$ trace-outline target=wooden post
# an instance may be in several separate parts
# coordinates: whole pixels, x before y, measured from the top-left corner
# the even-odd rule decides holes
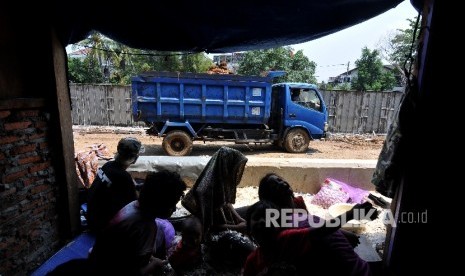
[[[77,177],[74,158],[74,148],[72,126],[71,106],[68,82],[66,72],[66,60],[64,47],[63,47],[58,39],[54,30],[53,30],[51,35],[52,43],[52,50],[57,102],[58,116],[60,127],[59,133],[61,134],[62,148],[66,182],[66,186],[68,201],[69,224],[71,236],[78,234],[80,225],[79,206],[79,192],[77,184]]]

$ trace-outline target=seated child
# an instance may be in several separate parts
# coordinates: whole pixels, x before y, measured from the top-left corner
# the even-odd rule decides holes
[[[195,217],[190,217],[183,222],[182,229],[182,239],[178,243],[172,254],[168,258],[169,262],[173,268],[177,272],[192,269],[201,262],[202,258],[201,249],[202,234],[203,230],[202,225],[199,219]]]

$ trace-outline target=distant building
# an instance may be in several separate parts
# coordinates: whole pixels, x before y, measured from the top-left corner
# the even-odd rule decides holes
[[[237,52],[235,53],[231,53],[223,54],[213,55],[213,62],[217,65],[219,66],[222,62],[226,62],[228,70],[235,74],[236,73],[240,63],[244,57],[245,53],[241,52]]]
[[[89,48],[84,48],[77,50],[67,54],[69,58],[77,58],[81,60],[82,60],[90,53],[91,49]]]
[[[329,77],[328,82],[328,84],[338,85],[339,84],[348,83],[352,82],[354,78],[358,76],[358,68],[354,68],[334,77]],[[396,74],[395,73],[396,84],[391,91],[404,92],[405,88],[402,84],[401,77],[400,75]],[[388,71],[395,72],[395,67],[392,65],[383,65],[383,70]]]

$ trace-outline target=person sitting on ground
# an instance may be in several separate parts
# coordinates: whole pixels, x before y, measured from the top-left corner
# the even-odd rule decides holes
[[[376,211],[368,201],[362,204],[356,204],[353,208],[337,218],[326,221],[322,226],[314,228],[310,227],[304,228],[286,228],[277,226],[270,221],[270,210],[279,213],[279,207],[271,202],[261,200],[250,207],[247,211],[246,221],[249,233],[258,245],[257,249],[249,255],[243,269],[243,276],[256,275],[271,275],[273,264],[280,264],[285,266],[287,271],[291,271],[295,275],[371,275],[370,268],[366,262],[361,259],[355,254],[349,258],[344,253],[328,255],[327,252],[328,247],[325,241],[326,237],[334,232],[341,227],[341,221],[353,219],[356,215],[356,212],[367,214],[372,214],[369,219],[374,219],[377,215]],[[282,218],[276,218],[275,222],[279,224]]]
[[[203,227],[203,238],[207,240],[212,232],[216,232],[223,231],[228,229],[232,230],[245,229],[245,223],[244,219],[238,216],[233,207],[236,197],[236,190],[241,180],[247,160],[246,156],[239,151],[228,147],[221,147],[211,158],[202,171],[193,186],[182,200],[181,203],[189,212],[199,218]]]
[[[301,209],[307,216],[307,218],[298,220],[298,227],[309,227],[309,221],[311,221],[318,224],[321,219],[320,217],[310,214],[302,196],[295,196],[294,192],[287,181],[286,181],[280,176],[274,173],[269,173],[261,179],[258,192],[259,196],[259,200],[266,200],[271,202],[278,206],[281,209]],[[340,229],[333,234],[337,235],[343,234],[353,248],[355,248],[359,243],[359,237],[352,232]]]
[[[100,275],[144,275],[147,273],[151,273],[166,263],[166,261],[162,261],[152,255],[156,237],[157,230],[157,224],[154,222],[155,218],[165,219],[170,217],[176,208],[176,204],[183,195],[186,185],[178,173],[166,171],[152,172],[148,174],[141,190],[139,199],[129,203],[116,214],[103,231],[101,235],[97,236],[96,242],[92,251],[89,257],[91,264]]]
[[[193,268],[201,262],[202,255],[201,250],[201,245],[203,229],[200,220],[193,216],[188,218],[183,222],[182,227],[182,239],[178,243],[175,249],[168,259],[170,264],[177,273],[182,275],[184,271],[188,270]]]
[[[115,159],[104,164],[98,171],[97,175],[88,192],[87,207],[87,218],[89,229],[96,233],[100,232],[120,209],[129,203],[137,199],[137,194],[134,180],[128,172],[126,171],[130,165],[135,163],[143,149],[141,142],[135,138],[131,137],[127,137],[120,140],[117,147],[117,152]]]
[[[209,264],[219,270],[226,269],[229,271],[240,270],[246,258],[252,250],[249,244],[253,244],[248,238],[244,238],[240,231],[246,231],[245,220],[237,214],[233,206],[236,199],[236,190],[241,180],[247,160],[246,156],[239,151],[228,147],[221,147],[211,158],[208,162],[192,187],[183,199],[181,203],[189,212],[197,217],[201,221],[203,228],[203,242],[206,251],[205,258]]]

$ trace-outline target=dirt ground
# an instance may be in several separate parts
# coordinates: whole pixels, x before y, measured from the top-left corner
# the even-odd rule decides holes
[[[241,145],[228,142],[209,142],[195,141],[193,150],[190,156],[212,155],[223,145],[239,150],[246,155],[251,155],[260,157],[301,158],[324,159],[377,159],[381,150],[385,136],[381,135],[366,134],[362,135],[356,134],[331,134],[327,139],[311,141],[307,152],[294,154],[285,152],[285,151],[270,144],[256,145],[252,144],[246,145]],[[145,147],[145,151],[142,155],[148,156],[155,155],[166,155],[162,148],[162,138],[147,135],[144,128],[102,127],[94,127],[74,126],[73,129],[75,152],[88,150],[92,145],[103,143],[108,149],[111,155],[116,154],[117,143],[121,138],[130,136],[138,138]]]

